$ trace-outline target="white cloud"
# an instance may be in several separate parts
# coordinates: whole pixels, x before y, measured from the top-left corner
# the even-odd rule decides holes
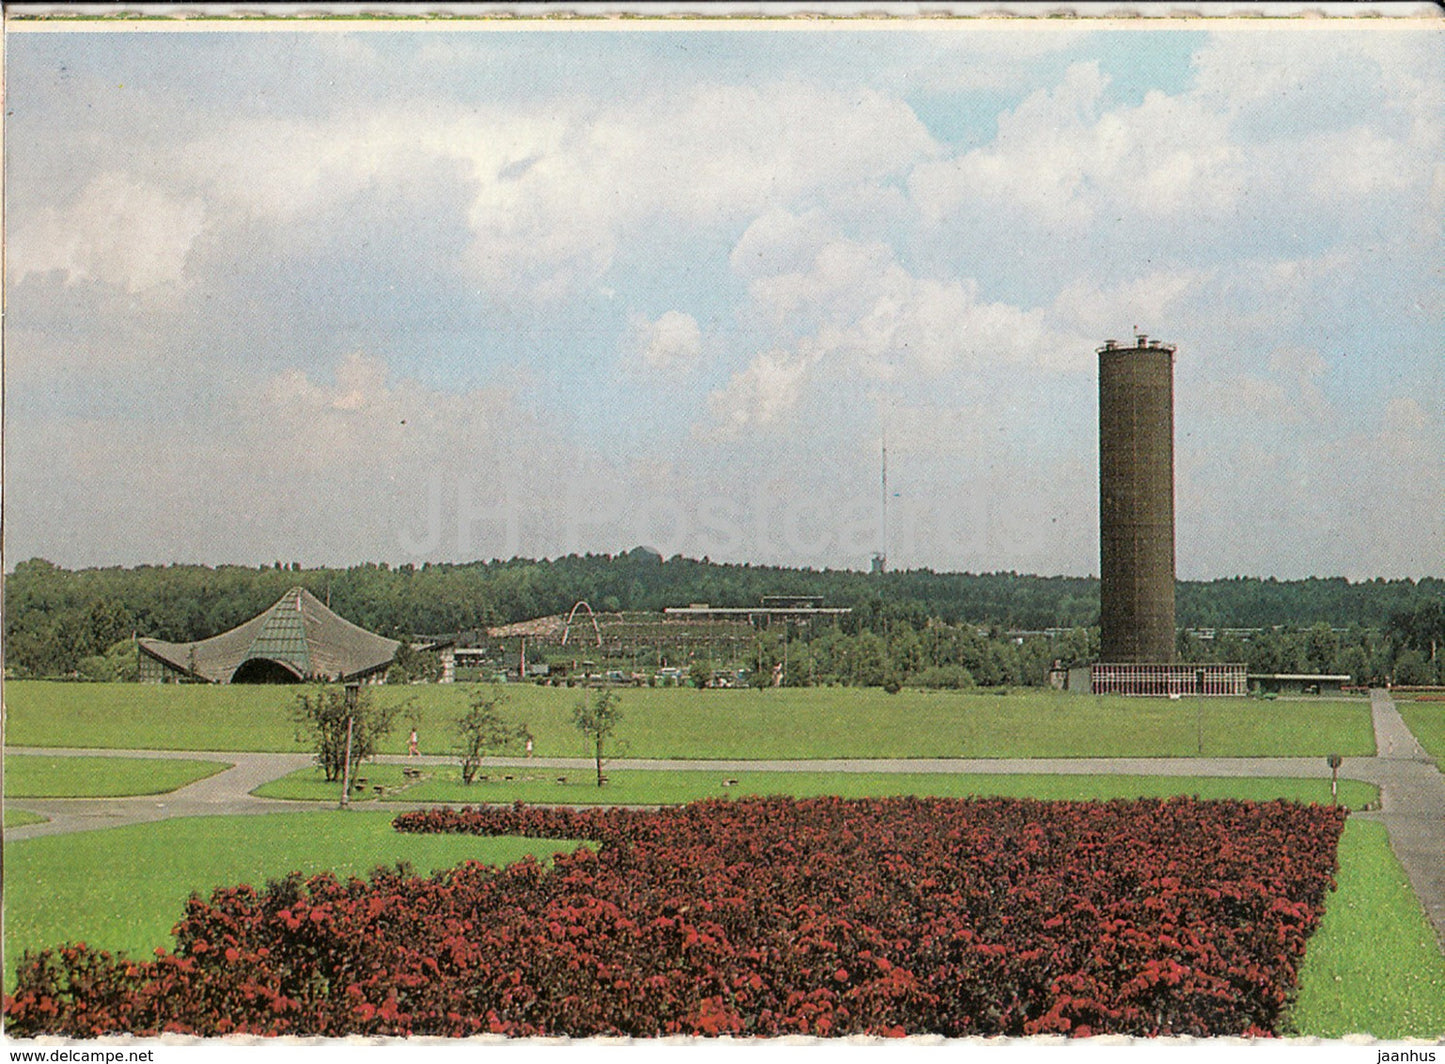
[[[936,53],[913,62],[899,74],[900,80],[929,92],[950,93],[973,90],[1010,88],[1024,82],[1034,70],[1039,59],[1073,47],[1077,43],[1074,34],[1067,32],[1020,33],[1012,26],[1002,30],[980,26],[959,26],[935,39]]]
[[[639,227],[670,219],[695,227],[742,220],[797,199],[903,172],[910,163],[935,151],[933,142],[908,106],[871,90],[840,93],[790,81],[756,87],[703,84],[613,109],[584,99],[526,107],[437,107],[423,124],[407,111],[318,120],[256,120],[236,123],[196,147],[197,170],[245,211],[287,221],[344,199],[375,180],[399,180],[422,156],[464,163],[473,186],[467,221],[472,234],[471,263],[485,284],[511,295],[554,297],[596,281],[612,263],[619,240]]]
[[[751,426],[769,425],[795,406],[801,397],[805,378],[816,356],[791,354],[784,351],[774,350],[757,355],[745,369],[733,375],[726,387],[713,393],[708,400],[709,410],[723,432],[743,430]]]
[[[1156,327],[1178,322],[1185,309],[1195,300],[1200,289],[1213,281],[1213,272],[1195,269],[1176,268],[1157,270],[1125,280],[1102,284],[1091,276],[1077,276],[1062,288],[1053,303],[1052,309],[1058,320],[1078,333],[1102,339],[1119,335],[1121,329],[1136,327],[1147,333]]]
[[[1250,427],[1247,433],[1221,434],[1208,446],[1185,445],[1181,457],[1179,483],[1180,573],[1186,579],[1250,572],[1287,578],[1327,574],[1359,579],[1377,576],[1425,575],[1437,571],[1445,540],[1440,514],[1445,511],[1445,420],[1412,397],[1395,397],[1367,414],[1368,423],[1338,432],[1320,431],[1339,419],[1281,418],[1279,409],[1264,408],[1256,417],[1240,407],[1230,411]],[[1286,405],[1299,398],[1287,383],[1259,379],[1255,385]]]
[[[205,206],[198,197],[168,190],[156,184],[116,172],[103,172],[91,180],[72,204],[43,208],[31,217],[16,221],[9,241],[8,264],[11,283],[18,283],[29,275],[60,271],[69,283],[93,279],[136,294],[183,282],[187,255],[205,223]]]
[[[709,406],[718,432],[775,423],[809,395],[854,391],[872,381],[893,390],[924,387],[946,375],[966,376],[1011,363],[1050,373],[1081,370],[1091,349],[1088,339],[1057,327],[1050,313],[983,299],[974,279],[940,279],[914,275],[897,262],[888,246],[836,240],[820,248],[806,270],[753,278],[748,289],[758,315],[780,334],[806,326],[791,347],[765,351],[709,398]],[[750,247],[759,242],[751,229],[744,239]],[[755,256],[743,255],[749,269],[755,268]]]
[[[518,415],[510,389],[495,386],[457,394],[442,393],[411,380],[393,380],[383,358],[352,352],[334,365],[333,381],[317,380],[294,367],[274,375],[259,389],[259,402],[241,407],[241,435],[248,450],[269,452],[296,470],[332,475],[347,469],[364,469],[380,460],[408,476],[423,475],[432,461],[453,462],[463,455],[469,469],[492,476],[502,472],[488,460],[502,440],[525,420]]]
[[[426,62],[346,98],[390,54],[385,35],[337,36],[304,97],[216,107],[221,91],[107,105],[108,126],[89,116],[90,98],[65,107],[67,137],[29,143],[10,202],[7,368],[15,409],[54,417],[54,430],[16,430],[8,467],[17,535],[70,544],[102,564],[113,539],[148,561],[165,552],[231,558],[238,525],[261,555],[315,542],[340,561],[388,554],[436,483],[453,530],[468,513],[452,489],[458,476],[530,528],[517,551],[628,546],[639,498],[690,505],[677,485],[767,482],[837,520],[839,484],[854,484],[871,516],[878,426],[890,410],[901,480],[940,497],[973,484],[993,508],[974,565],[1048,568],[1051,549],[1086,569],[1094,555],[1040,523],[1088,508],[1092,349],[1132,325],[1177,344],[1181,470],[1202,503],[1189,532],[1196,575],[1271,568],[1285,541],[1319,552],[1319,569],[1355,567],[1350,550],[1381,572],[1430,571],[1441,553],[1442,427],[1430,404],[1440,328],[1445,109],[1437,29],[1207,33],[1187,89],[1143,92],[1154,57],[1146,54],[1117,105],[1103,65],[1054,57],[1092,38],[1062,28],[1034,34],[1011,27],[992,36],[928,28],[841,61],[822,56],[717,66],[733,84],[670,75],[615,93],[553,90],[544,54],[423,42],[451,55],[444,79]],[[545,360],[566,345],[627,369],[715,390],[657,413],[657,393],[625,384],[612,393],[617,425],[574,434],[556,426],[590,416],[576,389],[471,387],[507,358]],[[983,84],[1022,100],[995,117],[964,97],[954,129],[975,148],[948,156],[905,102]],[[942,568],[958,562],[945,516],[916,553]],[[1382,533],[1369,524],[1370,491],[1397,466]],[[554,486],[614,484],[617,504],[597,507]],[[681,426],[701,408],[703,447],[675,449]],[[395,378],[373,349],[452,389]],[[180,415],[147,383],[157,378],[198,404]],[[528,73],[505,98],[490,91],[507,65]],[[605,42],[599,38],[586,84],[606,83]],[[99,102],[118,79],[96,76],[75,89]],[[586,536],[558,533],[580,514],[598,518]],[[1417,390],[1385,406],[1385,379]],[[616,312],[646,307],[618,338]],[[739,559],[766,536],[732,536]],[[28,91],[49,84],[31,56]],[[473,66],[484,53],[498,62],[480,81]],[[1368,366],[1386,348],[1400,371]]]
[[[1327,363],[1316,349],[1301,347],[1277,347],[1270,350],[1262,367],[1237,374],[1216,374],[1198,388],[1187,386],[1183,397],[1195,409],[1187,418],[1192,423],[1202,423],[1197,411],[1207,410],[1215,430],[1223,435],[1247,425],[1256,439],[1270,438],[1281,450],[1288,450],[1302,430],[1311,433],[1340,419],[1341,413],[1326,396]],[[1208,352],[1190,352],[1192,358],[1211,357]]]
[[[800,275],[809,269],[819,251],[838,236],[837,232],[817,209],[800,216],[784,209],[772,209],[761,214],[750,223],[732,250],[728,260],[734,273],[745,281],[791,274]]]
[[[695,318],[688,314],[671,309],[652,322],[639,313],[629,316],[628,334],[624,342],[624,354],[640,363],[640,368],[663,373],[685,371],[696,366],[702,355],[702,338],[700,328]]]
[[[938,220],[962,208],[1000,210],[1029,229],[1054,227],[1078,232],[1103,215],[1126,214],[1164,217],[1186,211],[1213,215],[1230,208],[1244,189],[1238,153],[1228,141],[1226,121],[1189,98],[1150,91],[1138,106],[1105,111],[1100,107],[1108,80],[1094,61],[1072,64],[1056,86],[1034,92],[1012,111],[1000,115],[994,142],[953,159],[920,164],[912,173],[909,186],[926,218]]]

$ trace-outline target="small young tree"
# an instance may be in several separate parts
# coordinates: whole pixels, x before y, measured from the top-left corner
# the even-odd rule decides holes
[[[694,687],[701,689],[706,687],[712,681],[712,669],[707,661],[700,659],[694,659],[689,666],[689,678]]]
[[[593,743],[597,770],[597,784],[600,788],[606,782],[602,770],[605,742],[611,735],[622,718],[619,706],[620,696],[610,689],[600,691],[596,699],[589,702],[588,693],[584,688],[583,699],[574,706],[573,717],[574,726]]]
[[[358,688],[354,699],[349,699],[346,689],[335,686],[318,686],[305,689],[298,693],[291,715],[297,730],[297,741],[309,741],[316,751],[315,760],[322,767],[327,783],[340,780],[347,768],[348,722],[351,721],[350,752],[350,769],[353,776],[358,765],[373,756],[381,739],[390,732],[402,705],[381,706],[365,688]]]
[[[459,741],[457,750],[464,786],[472,784],[483,759],[490,755],[503,752],[510,746],[528,740],[530,734],[525,724],[514,724],[502,718],[501,709],[506,700],[506,695],[494,689],[489,693],[476,689],[471,697],[468,711],[454,722]]]

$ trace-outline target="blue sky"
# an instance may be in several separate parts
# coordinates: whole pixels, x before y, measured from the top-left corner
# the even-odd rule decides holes
[[[878,451],[886,433],[892,486],[887,547],[893,567],[1084,574],[1098,571],[1095,346],[1138,329],[1175,343],[1179,575],[1439,576],[1445,552],[1444,92],[1438,24],[1208,21],[1206,29],[1149,29],[1097,21],[927,23],[906,26],[502,28],[96,32],[11,26],[7,43],[6,564],[38,555],[66,565],[460,560],[653,547],[733,561],[859,568],[879,546]]]

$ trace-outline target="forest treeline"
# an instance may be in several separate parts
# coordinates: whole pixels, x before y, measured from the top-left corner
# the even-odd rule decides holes
[[[1099,623],[1098,578],[992,573],[942,573],[924,569],[879,574],[720,563],[677,556],[666,560],[642,547],[621,555],[572,555],[555,559],[309,569],[283,562],[262,567],[178,565],[66,570],[40,558],[19,563],[5,581],[5,666],[12,676],[66,676],[134,634],[181,642],[209,637],[242,623],[271,605],[291,586],[304,586],[343,617],[372,631],[400,638],[463,632],[566,611],[583,599],[599,612],[649,611],[704,601],[714,606],[754,606],[766,595],[811,595],[854,611],[840,625],[840,637],[874,636],[890,644],[946,627],[983,630],[1006,645],[1017,646],[1018,631],[1080,629],[1076,642]],[[1311,578],[1291,581],[1243,577],[1177,584],[1177,622],[1181,629],[1281,629],[1268,639],[1247,639],[1243,643],[1288,642],[1268,656],[1284,661],[1321,659],[1323,631],[1333,631],[1333,642],[1361,648],[1350,660],[1362,669],[1393,669],[1400,654],[1414,651],[1438,672],[1445,580]],[[1033,676],[1036,658],[1085,655],[1088,646],[1059,648],[1056,637],[1017,668]],[[1211,660],[1218,648],[1239,649],[1222,632],[1215,641],[1190,647],[1190,660]],[[917,670],[952,664],[944,654],[917,656]],[[997,682],[1037,682],[1005,675]],[[1309,652],[1306,637],[1312,629],[1316,646]]]

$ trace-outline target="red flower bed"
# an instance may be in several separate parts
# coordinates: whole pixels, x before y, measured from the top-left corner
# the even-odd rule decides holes
[[[10,1035],[140,1033],[624,1035],[805,1034],[1259,1034],[1273,1032],[1295,986],[1297,967],[1332,883],[1344,811],[1289,803],[1201,802],[1186,799],[1075,803],[990,799],[719,800],[657,811],[506,809],[435,810],[398,816],[398,830],[597,840],[545,869],[530,859],[501,870],[470,863],[427,879],[379,871],[371,881],[293,878],[260,892],[241,886],[189,901],[173,952],[136,962],[75,946],[26,957],[5,1007]]]

